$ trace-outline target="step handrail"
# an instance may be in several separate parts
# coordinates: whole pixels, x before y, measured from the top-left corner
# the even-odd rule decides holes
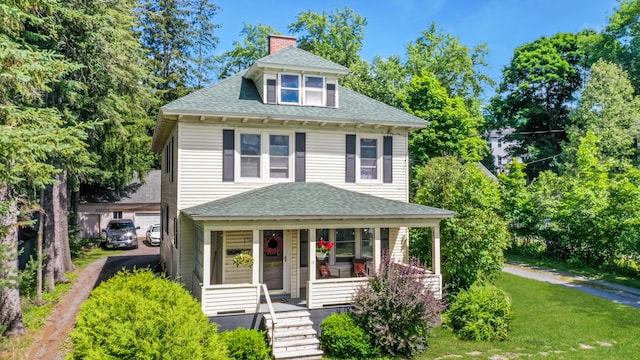
[[[277,322],[274,310],[266,284],[263,283],[258,285],[260,291],[261,289],[264,294],[272,321],[271,330],[271,344],[273,347],[274,343],[275,333],[275,326]],[[258,301],[256,312],[257,314],[260,310],[260,302]]]

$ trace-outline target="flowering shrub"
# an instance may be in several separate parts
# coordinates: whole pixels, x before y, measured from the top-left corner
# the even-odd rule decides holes
[[[321,238],[317,244],[316,247],[316,252],[319,252],[327,254],[329,253],[331,248],[333,248],[335,244],[324,240],[324,238]]]
[[[238,254],[234,257],[233,262],[237,267],[241,266],[252,267],[254,263],[254,259],[252,255],[248,253],[241,253],[239,254]]]
[[[382,258],[378,273],[368,279],[368,283],[357,290],[354,300],[352,315],[357,324],[361,326],[371,337],[373,345],[385,353],[395,357],[412,357],[426,349],[428,329],[439,324],[439,316],[445,305],[427,288],[422,280],[424,273],[417,260],[411,259],[408,265],[396,264],[386,253]]]

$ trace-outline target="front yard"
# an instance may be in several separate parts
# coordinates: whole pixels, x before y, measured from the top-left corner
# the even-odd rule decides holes
[[[470,342],[457,340],[450,331],[439,327],[432,333],[427,351],[416,359],[461,358],[508,359],[517,357],[535,359],[627,359],[636,358],[640,352],[640,310],[595,297],[575,290],[502,273],[496,285],[509,294],[513,302],[514,317],[508,340],[503,342]]]

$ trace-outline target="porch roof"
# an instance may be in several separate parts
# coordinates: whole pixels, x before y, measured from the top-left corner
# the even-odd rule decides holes
[[[453,217],[455,213],[451,211],[379,197],[343,189],[322,183],[280,183],[263,187],[184,209],[184,213],[195,220],[249,220],[294,219],[344,219],[348,218],[369,219],[437,219]]]

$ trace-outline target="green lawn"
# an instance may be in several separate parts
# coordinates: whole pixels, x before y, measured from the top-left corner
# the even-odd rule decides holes
[[[520,358],[569,359],[631,359],[640,357],[640,309],[619,305],[587,294],[579,291],[523,278],[508,274],[502,274],[496,284],[511,296],[514,312],[509,340],[502,342],[470,342],[457,340],[450,331],[439,327],[432,333],[428,350],[415,359],[429,359],[442,358],[446,355],[461,355],[465,358],[489,358],[494,355],[500,355],[506,358],[513,358],[517,354],[521,354]],[[477,355],[468,355],[474,351]]]

